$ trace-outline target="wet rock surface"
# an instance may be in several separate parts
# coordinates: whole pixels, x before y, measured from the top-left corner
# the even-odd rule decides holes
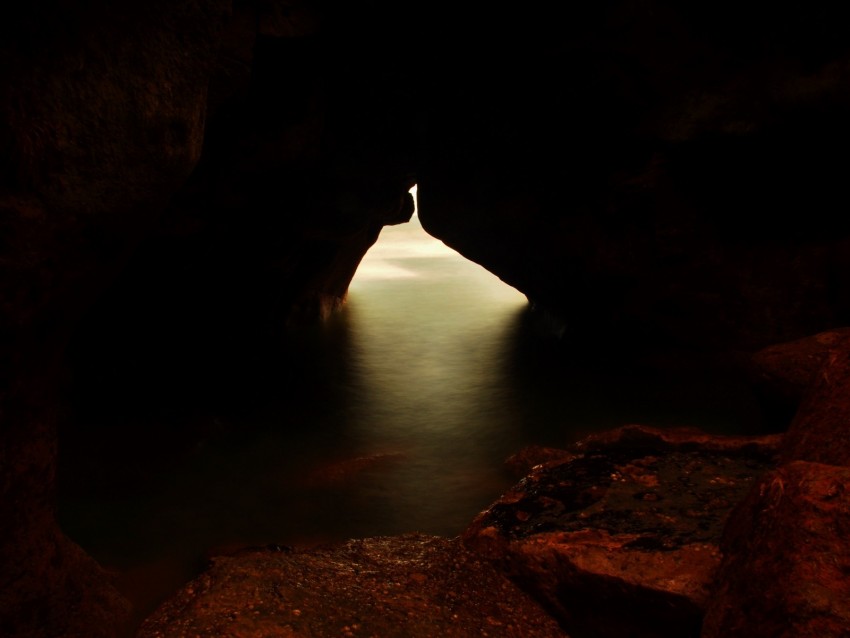
[[[666,431],[630,426],[582,441],[574,447],[585,451],[566,460],[556,460],[539,466],[474,521],[462,538],[467,546],[494,560],[515,580],[543,602],[570,633],[579,636],[698,636],[701,620],[720,559],[719,541],[730,510],[745,496],[757,477],[772,466],[779,437],[717,437],[689,429]]]
[[[472,637],[489,636],[553,638],[566,635],[550,617],[520,589],[488,564],[462,548],[460,541],[420,535],[353,540],[345,544],[306,551],[253,551],[233,556],[215,558],[211,568],[170,600],[142,625],[137,638],[171,638],[195,636],[276,636],[305,637],[311,636],[418,637],[455,636]]]
[[[850,469],[799,461],[784,466],[764,476],[732,516],[723,541],[724,559],[718,586],[705,618],[703,638],[834,638],[850,636],[850,507]]]

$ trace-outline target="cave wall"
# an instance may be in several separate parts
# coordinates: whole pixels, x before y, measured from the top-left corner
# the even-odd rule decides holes
[[[284,3],[236,4],[219,59],[226,62],[212,77],[211,116],[207,126],[204,153],[193,175],[174,197],[150,249],[171,251],[165,279],[171,279],[182,264],[192,264],[193,271],[184,286],[200,292],[213,285],[207,296],[223,300],[251,318],[264,317],[266,331],[273,332],[278,326],[327,316],[341,303],[359,261],[385,224],[407,222],[414,209],[408,191],[415,181],[412,137],[412,86],[392,58],[382,61],[357,47],[364,34],[351,27],[364,22],[364,16],[342,19],[342,10],[317,3]]]
[[[125,342],[144,334],[155,341],[170,322],[187,329],[195,319],[210,330],[226,330],[235,320],[244,331],[324,316],[342,301],[351,275],[383,224],[407,221],[413,209],[407,190],[414,184],[398,116],[385,117],[404,107],[404,96],[380,101],[392,107],[373,113],[377,95],[392,97],[356,55],[347,55],[332,31],[355,26],[331,5],[308,2],[229,2],[214,0],[142,3],[68,2],[57,0],[5,8],[0,19],[0,144],[3,148],[0,184],[0,465],[0,634],[7,636],[117,636],[129,610],[104,571],[59,530],[56,519],[57,428],[69,426],[62,395],[69,372],[64,355],[71,336],[92,322],[93,303],[104,295],[145,311],[115,328]],[[177,331],[172,346],[191,333]]]
[[[420,175],[420,216],[426,229],[526,293],[537,306],[561,319],[573,344],[664,342],[692,347],[753,349],[847,322],[848,228],[842,175],[847,174],[848,46],[842,31],[847,9],[824,1],[784,10],[761,2],[682,3],[647,0],[638,2],[598,2],[572,7],[561,19],[536,2],[510,12],[462,12],[439,46],[452,62],[426,61],[428,126]]]

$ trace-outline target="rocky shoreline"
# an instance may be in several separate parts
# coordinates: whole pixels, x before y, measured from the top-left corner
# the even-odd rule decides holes
[[[585,439],[564,450],[532,447],[509,459],[507,466],[527,472],[518,483],[473,520],[463,535],[450,539],[417,535],[363,539],[307,550],[251,550],[213,559],[211,567],[163,605],[141,625],[138,638],[197,636],[534,636],[677,638],[847,636],[850,632],[850,547],[850,474],[846,417],[850,412],[850,339],[845,331],[835,331],[763,351],[752,357],[754,377],[775,396],[803,401],[786,434],[754,436],[715,436],[690,428],[660,429],[633,424]]]

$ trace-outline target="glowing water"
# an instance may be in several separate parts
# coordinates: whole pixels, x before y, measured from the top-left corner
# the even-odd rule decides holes
[[[415,221],[387,229],[360,268],[343,311],[328,324],[299,334],[285,356],[259,356],[256,368],[207,370],[199,363],[195,392],[183,395],[179,375],[172,395],[146,387],[165,371],[156,360],[143,365],[117,357],[109,364],[126,369],[102,375],[105,388],[80,404],[77,418],[89,428],[71,436],[63,449],[61,516],[66,531],[105,565],[118,571],[122,588],[139,604],[140,614],[199,570],[205,552],[253,544],[305,545],[360,536],[419,532],[455,536],[514,480],[502,470],[502,459],[527,444],[565,445],[587,432],[628,422],[699,425],[714,430],[733,430],[751,416],[733,391],[716,379],[668,377],[571,366],[567,355],[526,333],[524,296],[428,236]],[[205,389],[219,376],[222,380],[216,389]],[[119,386],[122,373],[131,380]]]

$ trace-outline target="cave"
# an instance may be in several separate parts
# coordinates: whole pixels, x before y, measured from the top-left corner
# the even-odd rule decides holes
[[[47,1],[5,7],[0,24],[2,182],[0,186],[0,635],[33,638],[264,635],[735,636],[845,636],[850,630],[846,528],[850,524],[848,410],[850,231],[846,214],[850,48],[842,31],[850,10],[823,1],[790,10],[754,1],[683,5],[665,0],[614,0],[572,7],[568,16],[539,2],[502,12],[476,3],[188,0],[120,3]],[[360,304],[357,271],[381,235],[418,225],[463,258],[450,272],[474,268],[516,296],[509,310],[488,305],[485,282],[436,286],[436,303],[454,303],[498,333],[455,334],[437,305],[432,324],[367,356],[362,343],[391,333],[381,320],[414,312],[422,294],[399,280],[375,310]],[[416,400],[402,408],[411,428],[366,445],[376,414],[392,412],[387,398],[410,384]],[[439,464],[423,467],[405,446],[419,438]],[[420,490],[416,510],[393,501],[406,482]],[[388,387],[358,377],[367,357]]]

